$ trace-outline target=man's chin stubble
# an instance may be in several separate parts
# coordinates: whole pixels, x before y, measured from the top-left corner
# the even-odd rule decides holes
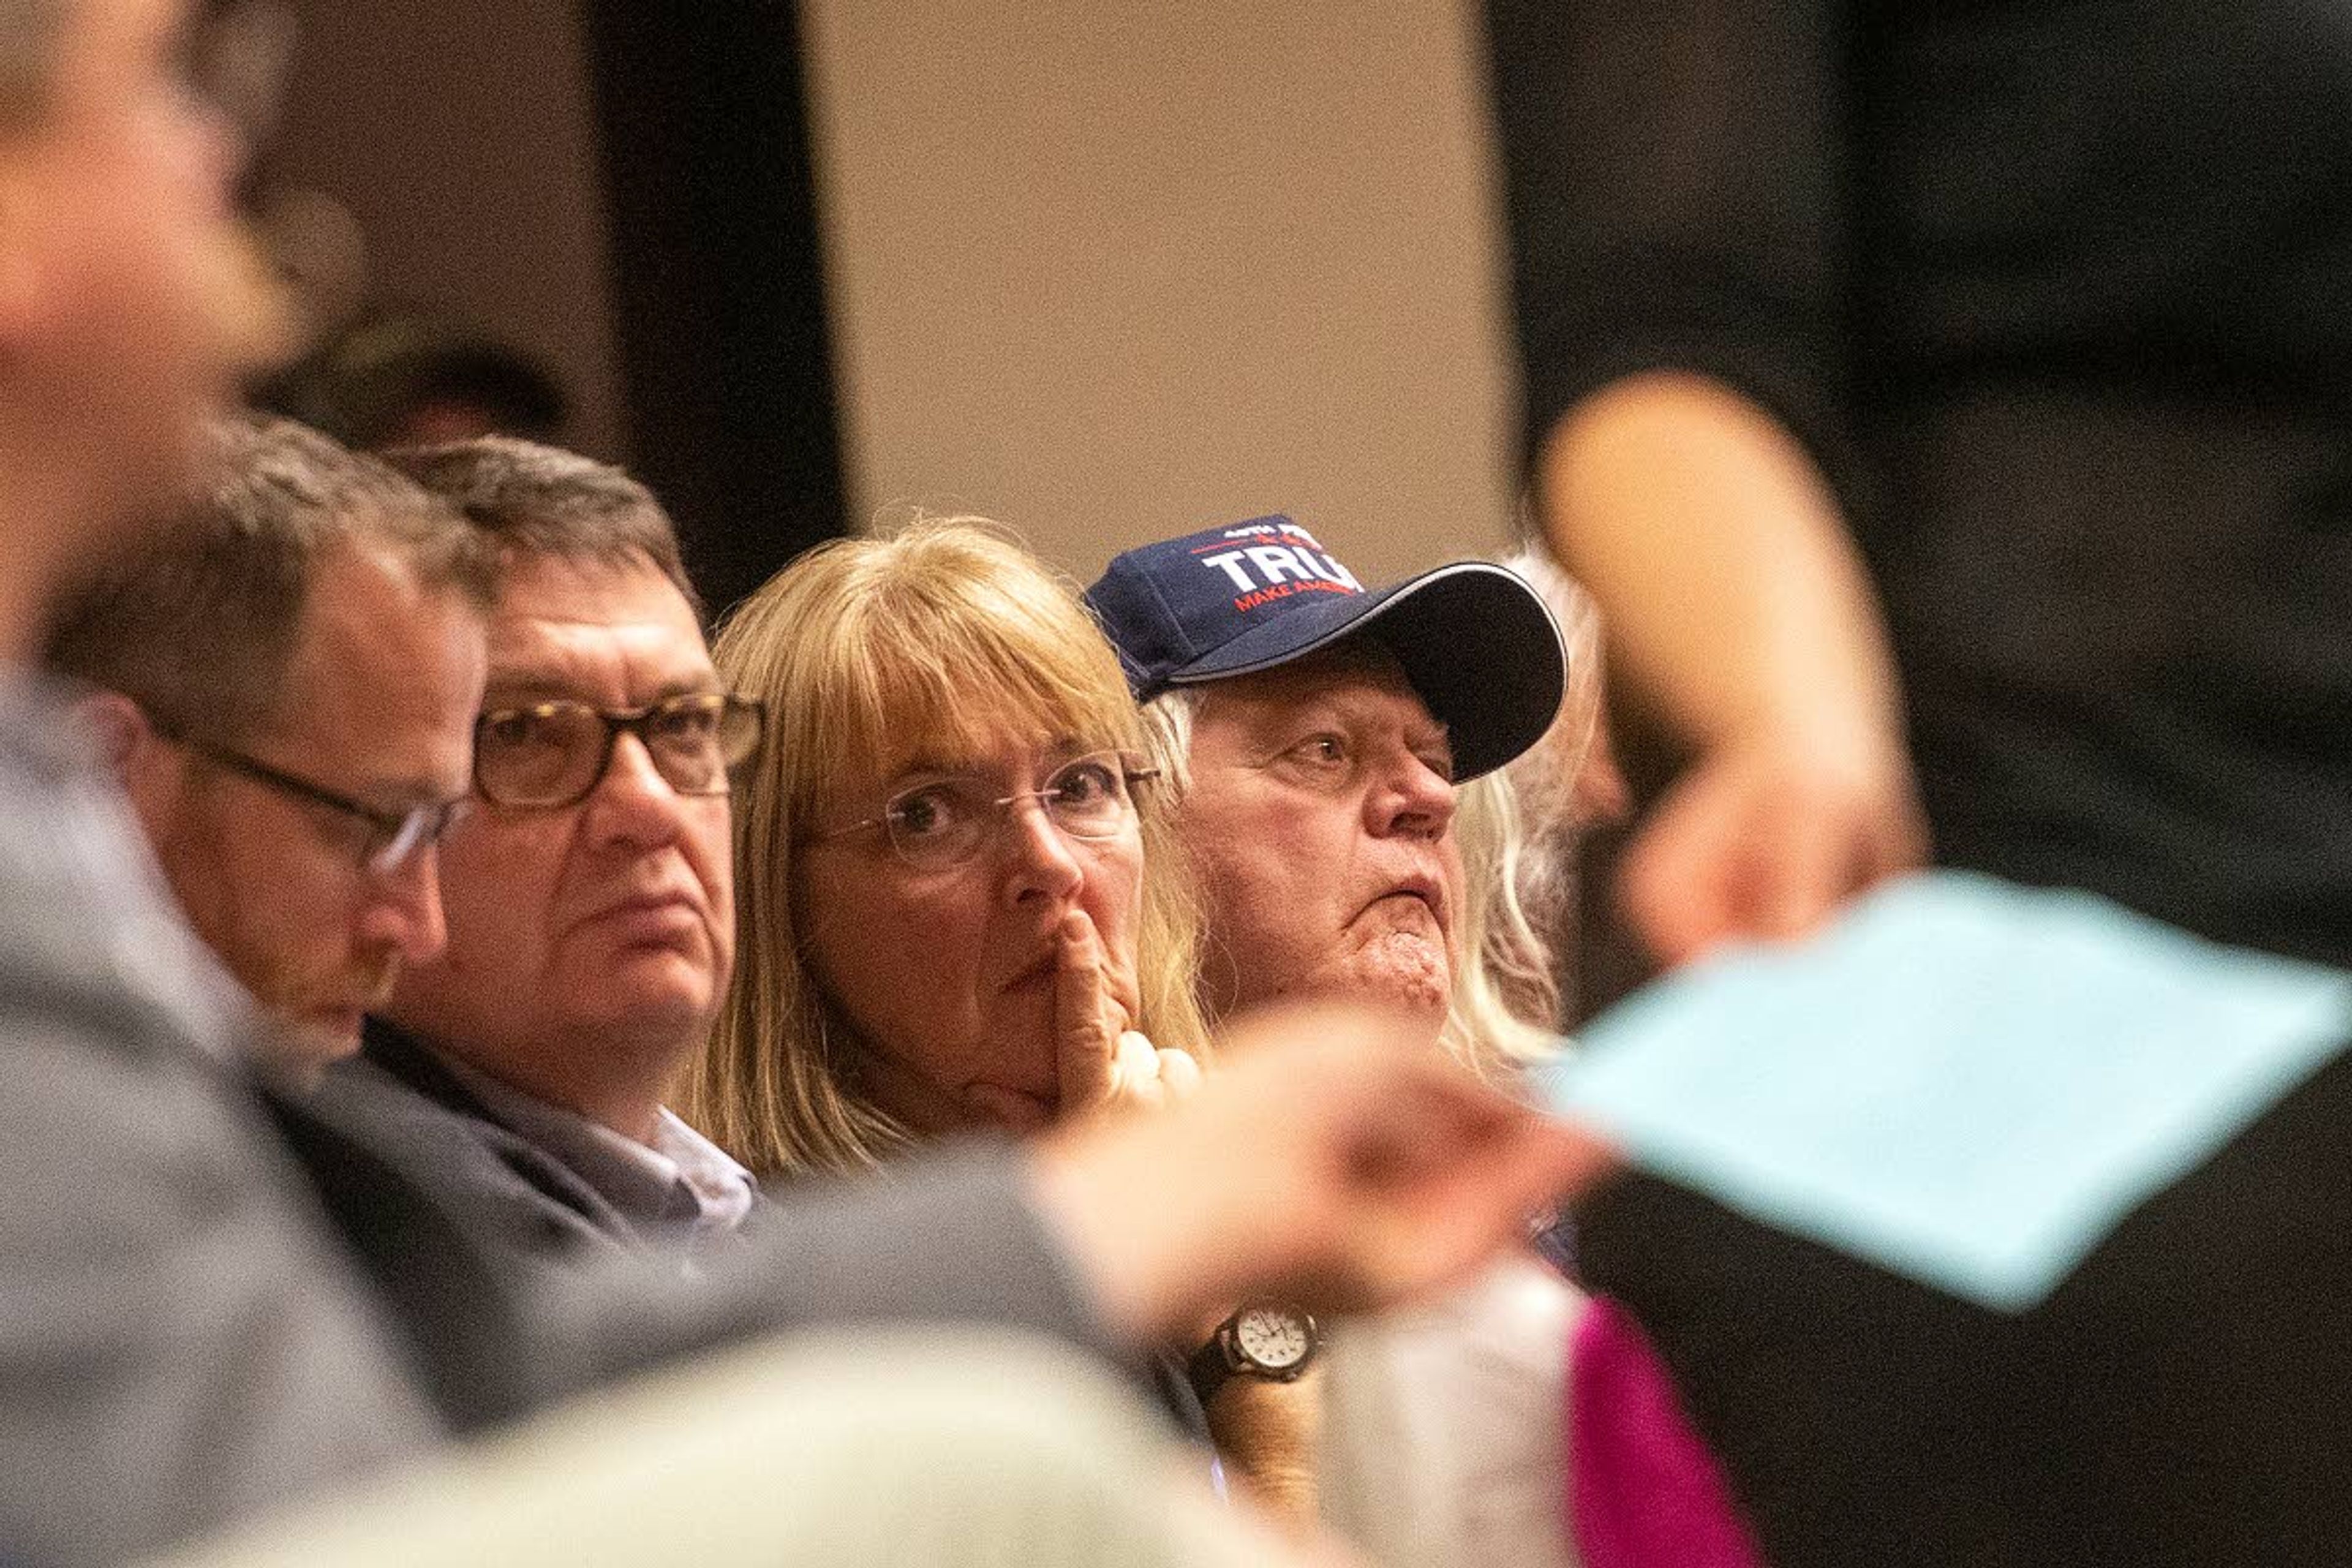
[[[1390,931],[1374,938],[1350,954],[1345,965],[1344,984],[1330,988],[1335,995],[1403,1006],[1412,1011],[1443,1015],[1450,997],[1451,971],[1444,946],[1415,932]]]

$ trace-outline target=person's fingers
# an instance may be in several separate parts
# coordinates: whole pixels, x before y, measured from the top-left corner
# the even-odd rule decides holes
[[[1618,898],[1621,913],[1651,952],[1669,968],[1691,962],[1725,939],[1738,934],[1731,888],[1733,839],[1739,830],[1735,802],[1724,800],[1709,781],[1693,777],[1669,796],[1629,846],[1620,870]]]
[[[1792,941],[1811,932],[1855,887],[1851,868],[1858,858],[1859,836],[1868,826],[1839,809],[1840,803],[1818,803],[1785,798],[1764,801],[1753,819],[1753,837],[1735,848],[1743,862],[1739,904],[1733,923],[1744,932],[1770,941]]]
[[[1294,1004],[1227,1024],[1223,1043],[1240,1043],[1202,1082],[1192,1103],[1155,1117],[1078,1117],[1037,1141],[1031,1174],[1038,1203],[1105,1303],[1106,1319],[1139,1334],[1181,1332],[1211,1309],[1263,1289],[1315,1309],[1372,1305],[1423,1290],[1518,1237],[1518,1226],[1578,1186],[1594,1159],[1528,1110],[1435,1052],[1414,1020],[1359,1007]],[[1159,1053],[1161,1086],[1188,1077],[1176,1052]],[[1155,1200],[1139,1209],[1129,1194],[1148,1189]]]
[[[1890,775],[1843,781],[1850,793],[1791,798],[1775,815],[1767,841],[1781,845],[1758,925],[1762,934],[1781,939],[1807,936],[1833,916],[1843,904],[1889,879],[1916,869],[1926,863],[1928,840],[1906,773],[1897,766]]]
[[[1096,1105],[1110,1095],[1115,1080],[1115,1060],[1121,1024],[1114,1021],[1119,1010],[1108,993],[1102,946],[1090,918],[1082,910],[1072,910],[1062,921],[1055,987],[1056,1070],[1062,1110],[1067,1114]]]
[[[1155,1109],[1165,1103],[1165,1087],[1160,1080],[1160,1055],[1147,1037],[1134,1030],[1122,1032],[1117,1044],[1108,1098],[1121,1104]]]
[[[1535,1220],[1591,1186],[1613,1166],[1580,1155],[1572,1170],[1555,1156],[1534,1162],[1484,1159],[1447,1167],[1406,1193],[1357,1206],[1330,1253],[1301,1275],[1300,1294],[1336,1310],[1359,1310],[1412,1302],[1455,1284],[1493,1256],[1524,1242]],[[1540,1170],[1541,1181],[1497,1182],[1514,1170]]]
[[[1899,757],[1890,763],[1822,760],[1768,749],[1705,758],[1678,782],[1627,849],[1617,887],[1620,911],[1655,957],[1671,968],[1695,961],[1726,940],[1793,940],[1812,933],[1850,899],[1888,877],[1917,868],[1926,858],[1926,834]]]
[[[1118,1039],[1115,1055],[1115,1078],[1121,1082],[1140,1082],[1155,1080],[1160,1077],[1160,1053],[1146,1035],[1129,1028],[1121,1032]]]
[[[1045,1128],[1049,1119],[1045,1107],[1034,1097],[992,1085],[974,1084],[964,1089],[964,1100],[982,1120],[1020,1137]]]
[[[1192,1055],[1182,1049],[1171,1047],[1157,1051],[1159,1079],[1169,1102],[1181,1103],[1198,1090],[1202,1080],[1201,1068]]]
[[[1583,1195],[1622,1163],[1617,1152],[1598,1136],[1574,1126],[1528,1114],[1489,1127],[1447,1158],[1425,1164],[1359,1207],[1360,1220],[1347,1238],[1356,1252],[1339,1271],[1365,1300],[1385,1301],[1421,1295],[1456,1280],[1496,1252],[1524,1238],[1534,1219]]]
[[[1864,887],[1925,868],[1930,857],[1931,843],[1924,815],[1906,789],[1885,812],[1882,830],[1871,838],[1863,871]]]

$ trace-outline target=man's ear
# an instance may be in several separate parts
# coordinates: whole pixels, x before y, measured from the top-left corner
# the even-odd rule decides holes
[[[103,690],[89,692],[77,699],[71,706],[75,721],[94,739],[107,768],[125,785],[161,742],[148,718],[137,703],[122,694]]]

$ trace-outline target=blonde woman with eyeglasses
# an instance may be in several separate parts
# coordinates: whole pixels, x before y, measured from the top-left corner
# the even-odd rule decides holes
[[[713,657],[728,687],[768,704],[771,742],[735,791],[738,966],[719,1022],[678,1098],[685,1114],[762,1179],[874,1166],[928,1140],[961,1133],[1026,1135],[1077,1115],[1154,1107],[1194,1086],[1208,1039],[1195,994],[1198,919],[1118,660],[1067,583],[982,519],[922,521],[892,537],[835,541],[798,558],[737,610],[719,633]],[[1313,1393],[1298,1384],[1254,1386],[1217,1404],[1218,1459],[1304,1531],[1313,1495],[1294,1470]],[[1205,1438],[1210,1424],[1183,1369],[1192,1345],[1168,1346],[1157,1383],[1178,1421]]]
[[[1166,861],[1144,874],[1165,831],[1118,665],[1069,589],[1017,544],[971,519],[921,523],[892,538],[840,540],[803,555],[730,616],[713,649],[723,680],[771,706],[771,742],[735,795],[740,957],[728,1002],[684,1098],[692,1116],[762,1178],[867,1166],[919,1140],[986,1129],[1019,1134],[1113,1101],[1155,1102],[1190,1089],[1205,1031],[1192,996],[1193,922]]]

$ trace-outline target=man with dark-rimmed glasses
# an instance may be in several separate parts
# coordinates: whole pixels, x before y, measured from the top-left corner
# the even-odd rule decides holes
[[[662,1106],[662,1093],[686,1053],[698,1046],[726,990],[734,953],[728,795],[730,775],[760,745],[761,709],[724,691],[712,667],[671,524],[651,494],[623,473],[583,458],[518,440],[487,438],[394,458],[469,521],[500,560],[500,590],[489,620],[488,687],[475,736],[471,805],[443,842],[440,858],[448,945],[409,969],[368,1032],[365,1058],[351,1077],[396,1079],[431,1105],[409,1136],[451,1142],[453,1160],[479,1155],[485,1199],[513,1210],[527,1245],[564,1252],[686,1242],[731,1232],[756,1202],[746,1172]]]
[[[466,796],[468,718],[479,698],[492,554],[459,517],[394,471],[289,422],[238,418],[214,426],[209,481],[183,529],[107,576],[77,602],[51,640],[52,666],[96,689],[79,704],[121,781],[187,921],[279,1027],[269,1043],[306,1072],[357,1048],[363,1013],[384,1001],[398,968],[437,952],[444,934],[436,873],[436,845]]]

